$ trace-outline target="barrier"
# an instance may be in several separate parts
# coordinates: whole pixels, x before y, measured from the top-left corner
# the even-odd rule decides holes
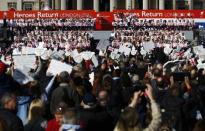
[[[4,19],[4,15],[6,12],[6,18],[9,19],[35,19],[60,18],[78,18],[89,17],[96,18],[96,22],[95,24],[96,30],[110,30],[114,27],[112,27],[112,23],[114,19],[114,14],[119,13],[134,13],[139,18],[161,19],[172,18],[192,18],[196,20],[196,22],[201,23],[205,23],[205,10],[115,10],[112,12],[96,12],[93,10],[67,10],[63,11],[59,10],[52,10],[48,11],[0,11],[0,19]]]

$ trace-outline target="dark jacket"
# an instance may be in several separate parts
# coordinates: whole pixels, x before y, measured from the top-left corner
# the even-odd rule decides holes
[[[35,79],[33,80],[35,80],[39,81],[42,93],[50,81],[52,77],[48,77],[46,74],[47,68],[47,61],[39,60],[39,65],[36,71],[31,73],[31,71],[29,75]]]
[[[122,95],[122,89],[121,78],[119,77],[114,77],[112,81],[111,92],[110,91],[111,94],[110,99],[110,103],[112,107],[117,107],[115,106],[120,107],[122,106],[122,104],[119,100],[120,98],[121,100],[123,96]]]
[[[173,96],[168,94],[168,95],[165,96],[161,103],[161,108],[166,110],[164,111],[166,112],[162,113],[162,120],[163,122],[167,122],[167,123],[172,126],[171,127],[177,130],[182,130],[182,119],[183,121],[182,114],[182,106],[184,102],[180,97]]]
[[[112,82],[111,91],[109,94],[109,99],[110,97],[108,104],[109,113],[111,114],[114,120],[114,123],[116,123],[120,115],[121,111],[122,108],[123,110],[123,104],[122,100],[123,100],[122,90],[122,86],[120,77],[117,78],[116,76],[116,78],[114,77]]]
[[[64,102],[70,107],[76,107],[78,108],[80,104],[80,101],[78,93],[73,89],[66,83],[61,83],[53,92],[52,94],[50,107],[51,113],[54,113],[54,111],[56,107],[60,102]]]
[[[19,119],[21,118],[19,118],[14,114],[10,111],[5,109],[1,109],[0,112],[0,119],[6,120],[5,121],[9,128],[9,131],[24,131],[24,129],[22,121]]]
[[[20,85],[10,76],[6,74],[0,74],[0,99],[4,93],[9,92],[17,91],[19,89]]]
[[[89,109],[80,109],[79,114],[79,118],[81,126],[83,130],[84,131],[113,131],[114,127],[114,125],[113,125],[111,116],[107,113],[106,109],[104,109],[100,107],[95,107],[97,108]]]
[[[47,123],[43,118],[40,118],[34,121],[30,122],[29,122],[25,125],[24,130],[27,131],[45,131],[45,130]]]

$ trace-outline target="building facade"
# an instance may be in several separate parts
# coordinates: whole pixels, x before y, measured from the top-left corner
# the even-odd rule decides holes
[[[142,10],[155,9],[159,10],[170,9],[205,9],[205,0],[0,0],[0,11],[5,11],[10,9],[13,8],[17,10],[43,10],[45,6],[49,7],[50,9],[57,10],[87,10],[106,11],[111,11],[115,9],[138,9]]]
[[[4,11],[9,10],[12,8],[16,10],[40,10],[44,9],[45,1],[47,0],[0,0],[0,11]]]

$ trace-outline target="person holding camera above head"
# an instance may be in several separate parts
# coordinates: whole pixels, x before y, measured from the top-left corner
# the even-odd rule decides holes
[[[132,98],[131,97],[131,102],[128,107],[127,107],[123,110],[119,119],[115,127],[114,131],[139,131],[141,130],[148,131],[152,130],[153,131],[157,130],[160,124],[161,120],[161,115],[160,110],[157,103],[156,103],[154,98],[153,96],[153,92],[152,88],[150,84],[146,84],[147,90],[146,88],[144,93],[141,91],[135,91]],[[137,106],[140,101],[141,97],[144,94],[146,94],[147,98],[148,97],[151,104],[152,119],[149,125],[144,129],[142,129],[142,128],[139,121],[139,114],[137,114],[136,109]]]

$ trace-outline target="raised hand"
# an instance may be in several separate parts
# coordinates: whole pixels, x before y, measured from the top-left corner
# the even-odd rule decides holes
[[[150,84],[146,84],[147,88],[146,87],[145,92],[150,100],[153,101],[154,101],[153,93],[153,89],[151,85]]]

